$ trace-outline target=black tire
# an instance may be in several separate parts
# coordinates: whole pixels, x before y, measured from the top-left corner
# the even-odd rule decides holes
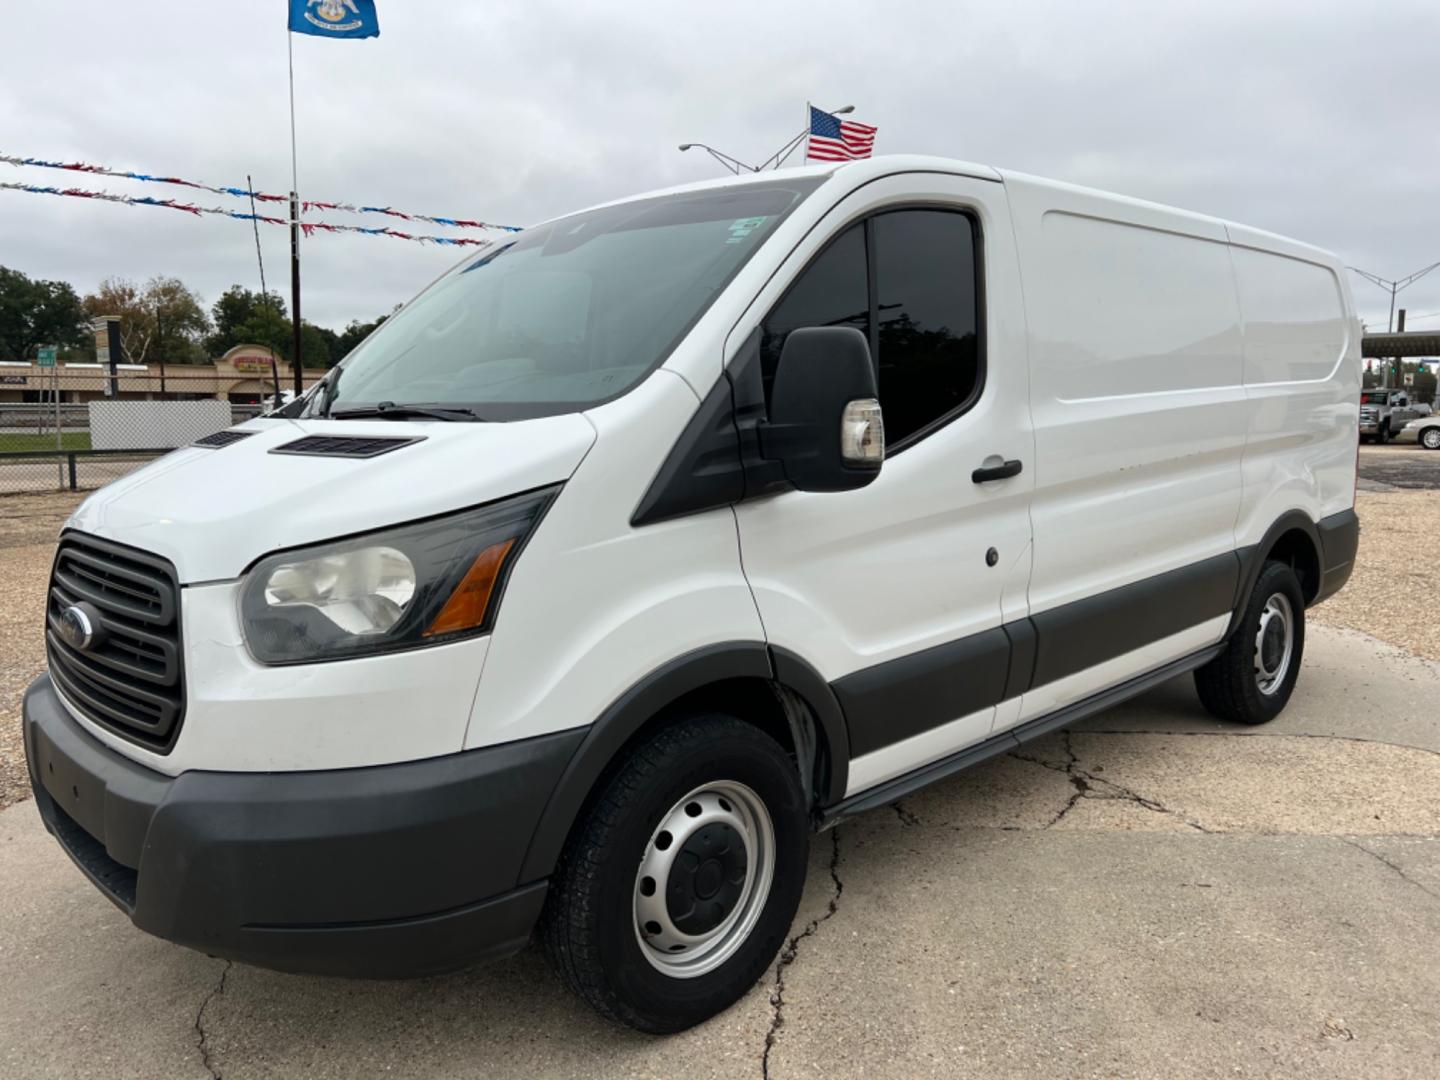
[[[1223,652],[1195,672],[1195,685],[1203,706],[1221,720],[1255,725],[1270,721],[1284,709],[1297,681],[1304,650],[1304,598],[1298,577],[1289,565],[1276,561],[1266,562],[1245,605],[1242,616]],[[1272,679],[1257,664],[1259,654],[1271,659],[1276,656],[1273,630],[1262,648],[1272,650],[1261,654],[1261,626],[1273,597],[1276,609],[1288,608],[1290,650],[1283,672],[1276,670]],[[1267,627],[1275,617],[1266,620]]]
[[[1375,442],[1380,445],[1384,445],[1390,441],[1391,435],[1388,420],[1380,428],[1375,438]]]
[[[798,906],[807,870],[810,830],[808,810],[793,759],[770,735],[732,716],[713,714],[688,718],[664,729],[636,748],[605,781],[568,840],[549,889],[539,931],[548,958],[569,987],[603,1015],[650,1034],[682,1031],[723,1011],[754,986],[778,955]],[[762,801],[774,831],[773,876],[752,928],[713,971],[680,978],[659,969],[643,950],[636,918],[636,894],[642,859],[649,855],[657,828],[689,794],[709,783],[740,783]]]

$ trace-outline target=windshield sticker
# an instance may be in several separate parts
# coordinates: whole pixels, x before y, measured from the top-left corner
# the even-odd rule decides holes
[[[729,226],[730,235],[726,242],[728,244],[737,244],[741,242],[752,232],[763,225],[769,220],[768,215],[738,219]]]

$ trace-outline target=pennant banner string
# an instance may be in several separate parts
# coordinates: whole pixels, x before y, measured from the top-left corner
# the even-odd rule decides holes
[[[162,199],[144,196],[132,196],[75,188],[62,188],[0,181],[0,190],[21,191],[30,193],[95,200],[120,204],[164,207],[185,212],[196,216],[213,215],[248,221],[287,226],[291,224],[289,216],[281,217],[230,210],[220,207],[206,207],[173,199]],[[387,227],[367,227],[300,221],[300,228],[308,236],[317,231],[333,233],[351,233],[372,236],[384,236],[426,244],[449,246],[486,246],[494,242],[488,239],[412,234]]]
[[[269,203],[288,203],[289,195],[253,191],[246,187],[212,185],[178,178],[112,169],[107,167],[79,162],[62,162],[4,154],[0,154],[0,161],[19,167],[25,166],[65,170],[139,181],[180,186]],[[379,214],[405,220],[459,228],[492,229],[512,232],[519,231],[519,227],[489,223],[472,219],[405,212],[390,207],[368,206],[324,200],[301,200],[302,212],[310,210],[332,210],[361,214]]]

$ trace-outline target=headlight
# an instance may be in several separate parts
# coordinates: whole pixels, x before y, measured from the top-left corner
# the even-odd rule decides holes
[[[520,549],[559,489],[554,487],[452,515],[265,557],[251,568],[240,591],[240,621],[249,653],[261,664],[283,664],[338,659],[446,642],[485,632],[492,626],[506,576]]]

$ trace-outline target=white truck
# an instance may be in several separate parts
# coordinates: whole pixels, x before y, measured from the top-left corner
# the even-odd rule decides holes
[[[1405,389],[1382,389],[1364,390],[1361,396],[1359,428],[1361,442],[1368,438],[1375,443],[1383,444],[1389,441],[1412,421],[1431,414],[1429,408],[1414,401],[1411,392]]]
[[[1339,260],[1310,246],[1216,219],[960,161],[896,156],[708,182],[609,204],[526,229],[468,257],[367,338],[311,396],[172,453],[90,496],[61,532],[44,628],[50,669],[25,694],[22,725],[37,808],[64,851],[139,928],[218,956],[292,971],[395,976],[437,972],[520,949],[537,929],[564,980],[604,1014],[652,1033],[681,1030],[723,1010],[763,977],[786,938],[805,882],[811,835],[1190,671],[1204,707],[1230,723],[1262,724],[1284,709],[1302,669],[1306,609],[1346,583],[1356,551],[1355,478],[1361,334]]]

